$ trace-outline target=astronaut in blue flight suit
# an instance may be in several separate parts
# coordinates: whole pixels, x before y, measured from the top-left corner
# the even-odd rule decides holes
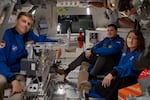
[[[137,79],[139,74],[140,74],[140,70],[134,65],[135,61],[138,57],[141,52],[145,49],[145,45],[144,38],[141,32],[135,30],[131,30],[128,34],[126,38],[126,48],[123,52],[119,63],[118,65],[113,67],[113,69],[110,73],[105,76],[103,80],[99,82],[93,87],[91,89],[88,95],[88,96],[103,97],[106,99],[104,100],[118,100],[118,89],[131,85],[137,83]]]
[[[37,35],[31,30],[26,34],[25,35],[25,39],[24,37],[25,41],[32,41],[33,43],[40,42],[58,42],[58,40],[56,39],[50,39],[48,38],[44,35]]]
[[[26,12],[20,12],[16,20],[16,24],[14,28],[7,29],[4,34],[3,39],[0,45],[0,100],[3,100],[3,90],[7,87],[7,83],[10,83],[12,87],[12,89],[10,95],[10,100],[21,100],[23,99],[23,95],[25,80],[23,76],[14,74],[20,71],[20,61],[22,58],[26,58],[28,54],[26,49],[25,48],[25,43],[29,41],[36,42],[57,42],[57,40],[51,39],[49,39],[44,36],[38,36],[33,33],[34,32],[30,30],[33,24],[33,20],[34,22],[32,15]]]
[[[118,61],[120,58],[124,44],[124,40],[117,34],[117,26],[113,24],[109,24],[107,27],[107,32],[108,30],[107,37],[105,38],[101,41],[97,43],[94,47],[90,48],[89,48],[84,52],[79,55],[74,61],[69,64],[67,69],[63,70],[64,69],[57,69],[57,71],[58,73],[67,75],[69,72],[73,70],[80,65],[84,61],[89,63],[93,65],[93,67],[90,73],[90,77],[94,77],[99,73],[105,71],[110,72],[108,71],[112,70],[112,67],[118,64]]]

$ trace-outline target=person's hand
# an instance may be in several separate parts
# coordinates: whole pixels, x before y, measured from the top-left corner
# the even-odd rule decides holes
[[[56,59],[59,59],[62,53],[61,54],[61,49],[60,48],[56,48],[58,49],[54,50],[54,52]]]
[[[90,57],[92,53],[91,54],[91,50],[86,50],[85,53],[85,57],[88,58]]]
[[[24,44],[29,45],[34,43],[34,41],[28,41]]]
[[[111,81],[113,78],[112,74],[109,73],[107,76],[105,76],[102,82],[102,86],[104,86],[104,88],[109,87],[111,83]]]
[[[13,95],[17,93],[19,93],[23,92],[23,88],[18,80],[14,80],[11,82],[12,86],[12,90],[10,95],[12,96]]]

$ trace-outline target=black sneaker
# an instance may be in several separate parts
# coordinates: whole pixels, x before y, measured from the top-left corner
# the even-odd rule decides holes
[[[61,62],[62,61],[56,61],[55,64],[56,66],[60,66]]]
[[[65,70],[63,69],[57,68],[56,67],[55,72],[61,75],[66,75],[63,77],[67,78],[65,77],[69,74],[65,73]]]
[[[61,75],[65,74],[65,73],[64,69],[56,68],[55,72],[56,70],[56,73],[59,73]]]

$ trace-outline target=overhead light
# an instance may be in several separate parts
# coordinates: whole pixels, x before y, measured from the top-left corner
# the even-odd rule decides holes
[[[33,10],[32,13],[32,15],[34,15],[36,11],[37,10]]]
[[[29,14],[30,12],[33,16],[35,14],[36,10],[39,6],[34,6],[29,10]]]
[[[89,6],[88,8],[87,6],[86,11],[87,15],[90,15],[91,13]]]
[[[57,32],[60,32],[61,30],[61,25],[62,24],[58,23],[57,28]]]

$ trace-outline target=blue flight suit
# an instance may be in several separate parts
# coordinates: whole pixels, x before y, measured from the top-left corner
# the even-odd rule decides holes
[[[34,43],[39,42],[58,42],[58,40],[56,39],[50,39],[45,36],[46,35],[41,35],[37,36],[37,35],[32,32],[34,31],[30,31],[26,34],[25,35],[25,41],[33,41]]]
[[[140,71],[136,68],[134,63],[135,61],[135,59],[137,59],[140,53],[141,52],[136,51],[136,50],[132,52],[130,52],[127,50],[123,52],[119,63],[118,65],[114,67],[111,73],[114,76],[116,76],[116,79],[114,80],[112,80],[110,87],[106,88],[100,85],[103,83],[99,82],[96,85],[96,86],[91,89],[90,92],[89,96],[96,97],[94,98],[101,97],[99,98],[104,97],[107,99],[105,100],[111,100],[112,98],[117,98],[117,96],[118,92],[117,92],[119,88],[122,88],[133,84],[137,82],[137,78],[140,73]],[[95,91],[93,92],[93,89]],[[92,94],[94,93],[95,93],[96,94]],[[115,100],[117,99],[113,99]]]
[[[1,46],[0,51],[0,74],[2,74],[7,80],[8,82],[12,81],[10,80],[15,77],[14,74],[14,72],[19,72],[20,70],[20,61],[22,58],[26,58],[28,54],[26,49],[25,48],[25,43],[28,41],[33,41],[34,43],[37,42],[57,42],[57,40],[55,40],[49,39],[44,36],[39,36],[35,35],[33,31],[31,31],[27,32],[24,36],[20,35],[15,29],[16,28],[10,28],[12,29],[7,29],[4,34],[3,39],[3,46]]]
[[[139,75],[140,71],[136,69],[134,62],[135,64],[135,59],[137,59],[140,53],[141,52],[135,51],[131,52],[127,51],[124,51],[122,54],[122,56],[118,65],[113,68],[113,71],[116,71],[117,77],[120,78],[129,76],[133,76],[137,77]]]
[[[109,70],[111,69],[112,71],[112,66],[115,66],[118,62],[122,53],[123,45],[124,47],[124,42],[123,38],[122,38],[118,35],[112,39],[108,38],[109,37],[103,38],[105,39],[99,42],[92,48],[91,49],[92,54],[88,60],[85,56],[85,52],[81,53],[75,60],[68,65],[69,66],[65,71],[65,73],[68,73],[73,70],[78,66],[81,65],[82,62],[85,61],[95,66],[92,68],[96,68],[91,70],[93,70],[93,75],[98,73],[98,72],[103,70],[99,69],[100,68],[101,68],[108,71],[109,68]],[[107,64],[109,65],[103,66],[107,63]],[[106,62],[110,62],[108,63]],[[107,66],[107,68],[105,67]],[[105,60],[102,60],[103,59]],[[104,67],[106,68],[103,68]]]
[[[112,70],[112,67],[118,64],[119,61],[122,53],[123,45],[124,47],[124,42],[123,38],[122,38],[118,35],[113,39],[111,39],[107,37],[103,40],[96,44],[91,50],[92,54],[98,56],[97,60],[98,60],[95,65],[91,66],[93,65],[89,66],[91,67],[91,70],[89,70],[90,74],[94,76],[96,76],[98,74],[102,74],[102,70],[104,74],[106,72],[110,72],[108,71]],[[100,71],[101,73],[98,72]]]
[[[107,37],[103,40],[97,43],[91,50],[93,54],[103,56],[114,55],[119,53],[119,51],[120,53],[124,45],[124,41],[123,38],[122,38],[118,35],[113,39],[111,41],[111,39]]]

